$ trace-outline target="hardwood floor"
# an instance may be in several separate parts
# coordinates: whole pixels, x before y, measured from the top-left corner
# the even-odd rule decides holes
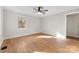
[[[74,40],[68,38],[66,39],[60,39],[56,38],[53,36],[47,34],[41,33],[37,33],[39,34],[34,34],[32,35],[19,37],[5,40],[3,41],[2,46],[3,47],[7,46],[7,48],[2,51],[5,53],[31,53],[40,52],[44,53],[42,52],[49,53],[65,53],[63,52],[67,53],[71,52],[74,53],[79,52],[79,41],[74,39]]]

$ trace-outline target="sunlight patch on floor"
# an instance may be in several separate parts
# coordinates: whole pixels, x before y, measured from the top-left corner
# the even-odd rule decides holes
[[[40,35],[42,36],[37,36],[37,38],[57,38],[52,36]]]
[[[64,38],[66,37],[61,34],[57,32],[56,34],[56,38],[61,39],[66,39]]]
[[[53,36],[49,35],[40,35],[36,37],[39,38],[45,38],[48,39],[46,38],[52,39],[56,39],[57,41],[66,40],[65,35],[64,37],[61,33],[57,32],[56,35],[56,36],[51,35]]]

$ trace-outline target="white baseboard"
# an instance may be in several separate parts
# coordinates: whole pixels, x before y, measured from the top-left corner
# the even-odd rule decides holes
[[[7,39],[19,37],[24,36],[30,35],[35,33],[39,33],[40,32],[35,32],[33,33],[24,34],[20,35],[12,36],[4,37],[4,40]]]

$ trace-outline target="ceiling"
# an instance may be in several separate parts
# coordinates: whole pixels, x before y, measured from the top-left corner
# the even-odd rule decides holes
[[[44,17],[56,14],[62,12],[75,9],[79,8],[79,6],[42,6],[46,9],[48,9],[48,13],[47,11],[46,14],[42,14],[40,15],[33,13],[35,11],[32,9],[39,6],[7,6],[3,8],[14,11],[28,15],[33,16],[40,17]]]

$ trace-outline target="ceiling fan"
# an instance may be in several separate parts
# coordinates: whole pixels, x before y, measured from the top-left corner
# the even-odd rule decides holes
[[[44,14],[49,10],[45,9],[43,8],[45,7],[40,7],[40,6],[36,8],[33,8],[34,12],[35,13],[40,14]]]

